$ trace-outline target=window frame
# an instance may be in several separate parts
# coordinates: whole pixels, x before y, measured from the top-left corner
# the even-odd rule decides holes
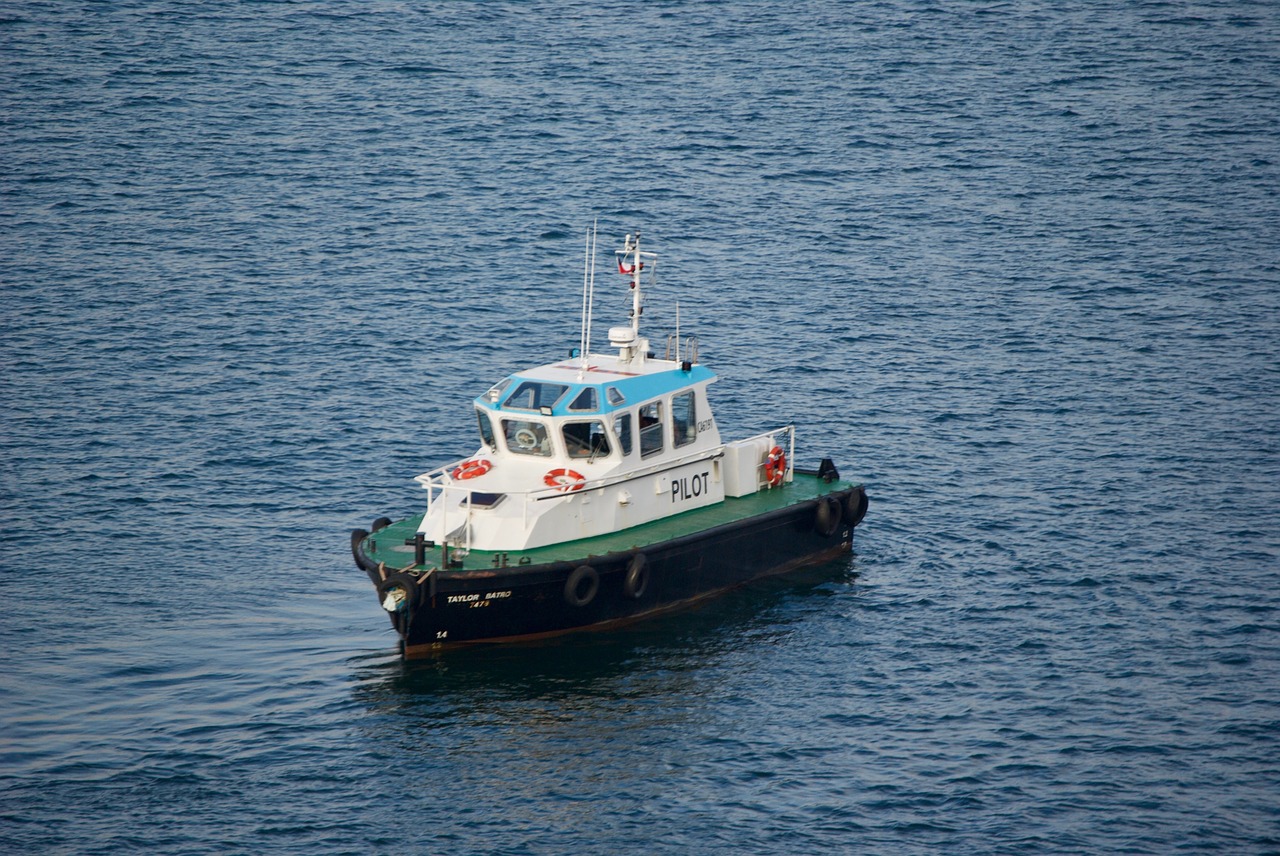
[[[598,389],[593,386],[585,386],[580,388],[578,392],[569,403],[566,408],[569,412],[578,413],[592,413],[599,412],[600,408],[600,394]],[[579,401],[582,397],[589,395],[591,399],[589,406],[583,407],[577,406]]]
[[[568,384],[532,379],[523,379],[503,401],[502,409],[507,410],[525,412],[548,412],[552,409],[561,401],[571,388]],[[527,389],[532,389],[536,387],[538,391],[532,396],[534,400],[531,406],[512,404],[512,400],[523,393]],[[548,390],[558,388],[559,392],[548,402],[542,399]]]
[[[491,419],[487,410],[477,407],[476,411],[482,443],[490,449],[495,451],[498,449],[497,436]]]
[[[503,440],[508,451],[513,454],[543,457],[554,457],[554,450],[551,440],[551,434],[546,424],[535,420],[508,418],[503,418],[501,422]],[[521,446],[514,442],[515,435],[526,429],[531,431],[535,438],[535,444],[530,446]]]
[[[691,389],[684,392],[673,394],[671,398],[671,417],[673,448],[679,448],[694,443],[697,438],[697,403],[695,391]],[[677,400],[688,399],[688,408],[685,421],[682,427],[678,414]]]
[[[570,459],[582,459],[595,460],[602,457],[608,457],[612,451],[608,432],[602,418],[583,420],[572,420],[561,423],[561,438],[564,443],[566,453]],[[567,429],[585,427],[587,432],[586,452],[576,451]],[[596,448],[592,441],[594,437],[603,438],[604,449]],[[580,439],[574,437],[574,442],[581,443]],[[591,430],[593,426],[598,427],[598,431]]]
[[[615,413],[613,424],[613,432],[617,440],[622,456],[628,456],[633,452],[632,415],[630,411]]]
[[[650,408],[654,408],[657,414],[653,423],[639,428],[639,445],[641,457],[646,458],[661,454],[665,449],[665,438],[666,422],[664,418],[663,399],[657,399],[640,405],[637,409],[637,418],[639,423],[645,418],[644,411]],[[657,445],[650,448],[646,448],[646,441],[657,437]]]

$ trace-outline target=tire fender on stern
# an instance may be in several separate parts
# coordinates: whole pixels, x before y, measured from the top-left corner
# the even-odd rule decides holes
[[[827,495],[819,498],[816,510],[814,527],[817,532],[824,537],[829,537],[835,533],[842,521],[842,504],[835,496]]]

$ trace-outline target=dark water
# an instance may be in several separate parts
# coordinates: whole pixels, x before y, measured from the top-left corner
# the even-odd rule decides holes
[[[1259,853],[1280,849],[1280,6],[1267,2],[882,3],[5,3],[0,6],[0,379],[3,575],[0,579],[0,850],[23,853],[461,852]],[[874,497],[852,558],[627,632],[401,665],[387,620],[347,551],[348,529],[419,507],[414,475],[475,447],[467,400],[511,367],[553,359],[577,343],[583,230],[598,216],[604,248],[638,227],[664,262],[647,329],[697,331],[727,437],[795,421],[809,462],[828,453]],[[624,295],[605,292],[596,329],[625,320]]]

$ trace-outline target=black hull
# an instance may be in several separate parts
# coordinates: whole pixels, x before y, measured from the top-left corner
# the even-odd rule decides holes
[[[353,533],[352,545],[357,564],[366,571],[382,597],[393,586],[409,594],[401,611],[389,613],[407,658],[425,656],[447,648],[478,643],[499,643],[542,638],[584,629],[605,629],[677,609],[753,580],[834,559],[851,550],[853,530],[866,510],[865,492],[856,487],[703,531],[647,546],[642,549],[545,564],[470,570],[437,571],[416,577],[389,573],[363,553],[363,531]]]

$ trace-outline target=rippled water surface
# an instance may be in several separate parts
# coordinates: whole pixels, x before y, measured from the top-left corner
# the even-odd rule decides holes
[[[0,581],[0,847],[11,853],[462,852],[1255,853],[1280,851],[1280,15],[1274,3],[666,2],[644,3],[0,3],[0,417],[3,571]],[[828,454],[873,496],[851,558],[620,633],[401,664],[387,619],[347,551],[348,530],[421,505],[412,476],[475,448],[468,400],[513,367],[553,360],[578,342],[583,231],[598,217],[604,247],[637,228],[664,261],[645,324],[658,339],[679,320],[722,379],[713,389],[721,429],[732,438],[793,420],[809,465]],[[596,310],[598,330],[625,320],[626,301],[606,278]]]

